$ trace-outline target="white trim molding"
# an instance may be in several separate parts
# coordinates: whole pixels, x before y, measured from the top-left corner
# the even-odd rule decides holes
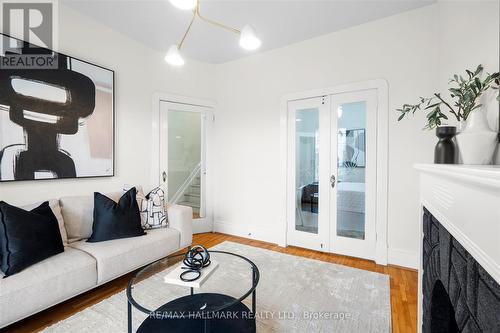
[[[287,182],[288,116],[288,102],[291,101],[338,94],[342,93],[375,89],[377,93],[378,112],[377,121],[377,180],[376,229],[375,262],[385,266],[388,262],[387,226],[388,218],[388,135],[388,84],[386,80],[382,79],[375,79],[366,81],[350,83],[328,88],[311,90],[307,91],[287,94],[281,98],[280,127],[280,182],[281,194],[279,208],[281,212],[282,221],[280,221],[281,231],[278,244],[281,246],[287,246],[287,221],[291,218],[288,214],[287,205],[287,190],[289,186]]]
[[[246,227],[240,226],[236,224],[225,221],[219,220],[214,221],[214,232],[233,235],[242,237],[276,244],[277,243],[275,230],[270,228],[266,228],[251,226]]]
[[[400,249],[396,249],[388,248],[388,263],[390,264],[413,269],[418,269],[419,265],[419,256],[418,252],[416,252]]]

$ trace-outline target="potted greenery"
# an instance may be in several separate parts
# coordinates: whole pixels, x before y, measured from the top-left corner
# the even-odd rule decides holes
[[[460,124],[459,133],[456,137],[463,163],[468,164],[490,164],[497,142],[497,133],[489,128],[484,110],[479,102],[481,96],[490,89],[499,89],[500,78],[498,72],[481,77],[483,72],[483,66],[479,65],[475,71],[466,70],[466,77],[455,74],[449,82],[450,86],[449,90],[451,102],[446,101],[439,92],[428,98],[420,97],[420,102],[416,104],[405,104],[397,110],[400,114],[398,121],[415,112],[427,110],[427,123],[424,129],[436,129],[436,134],[440,139],[435,150],[435,163],[456,163],[456,157],[454,150],[454,144],[452,140],[456,132],[456,126],[446,126],[445,122],[451,117],[455,118]],[[500,101],[500,95],[496,99]]]

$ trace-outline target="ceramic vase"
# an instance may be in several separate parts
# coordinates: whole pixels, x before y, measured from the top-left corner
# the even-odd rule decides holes
[[[434,153],[434,163],[439,164],[456,164],[458,155],[456,145],[453,139],[457,132],[457,128],[454,126],[440,126],[436,128],[436,136],[440,139],[436,145]]]
[[[497,144],[498,136],[496,132],[492,131],[488,124],[485,112],[482,108],[471,112],[469,115],[465,125],[461,124],[462,130],[456,137],[461,159],[463,164],[474,165],[486,165],[492,163],[493,155]]]

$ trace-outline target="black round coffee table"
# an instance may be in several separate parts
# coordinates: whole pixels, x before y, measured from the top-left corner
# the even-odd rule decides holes
[[[199,288],[186,287],[164,282],[164,277],[180,265],[185,253],[175,254],[151,264],[138,271],[130,281],[127,288],[128,308],[128,332],[132,333],[132,306],[149,316],[141,323],[137,331],[141,333],[162,332],[255,332],[256,328],[255,322],[256,290],[260,275],[257,266],[247,258],[238,254],[223,251],[209,250],[211,261],[218,263],[217,267]],[[244,302],[252,294],[250,310]]]

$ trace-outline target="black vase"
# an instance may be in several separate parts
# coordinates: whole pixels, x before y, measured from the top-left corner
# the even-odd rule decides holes
[[[436,136],[440,139],[436,145],[434,155],[434,163],[439,164],[457,164],[457,148],[455,142],[453,140],[457,132],[456,126],[442,126],[436,128]]]

